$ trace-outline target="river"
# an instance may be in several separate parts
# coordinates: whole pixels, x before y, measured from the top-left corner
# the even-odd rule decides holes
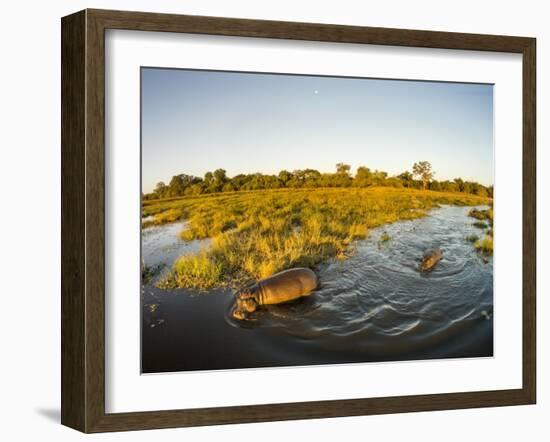
[[[474,219],[467,216],[471,207],[445,206],[431,211],[429,216],[411,221],[401,221],[371,230],[368,238],[357,243],[353,255],[345,260],[333,260],[315,268],[322,285],[314,294],[291,304],[275,306],[254,313],[252,321],[235,321],[229,316],[234,294],[228,289],[200,293],[185,289],[163,290],[154,287],[154,280],[142,287],[142,369],[143,373],[363,362],[371,362],[470,357],[491,357],[493,353],[493,260],[477,253],[465,237],[484,233],[473,225]],[[184,222],[142,229],[142,257],[146,264],[167,268],[177,256],[208,246],[208,240],[185,243],[176,236]],[[443,251],[443,258],[431,272],[419,273],[420,260],[425,252],[436,247]],[[382,241],[382,235],[389,235],[390,240]]]

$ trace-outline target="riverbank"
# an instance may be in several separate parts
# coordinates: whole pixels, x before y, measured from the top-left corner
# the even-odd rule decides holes
[[[215,287],[234,286],[266,277],[285,269],[299,266],[312,267],[331,258],[347,259],[353,254],[356,241],[367,238],[370,229],[398,221],[424,217],[428,211],[442,204],[469,206],[491,203],[492,199],[463,193],[451,193],[382,187],[378,188],[356,188],[290,189],[274,191],[243,192],[161,201],[146,201],[143,206],[143,214],[150,224],[158,225],[184,219],[188,222],[179,237],[186,242],[211,239],[210,245],[196,253],[184,255],[174,262],[173,271],[159,283],[162,288],[186,288],[209,289]]]

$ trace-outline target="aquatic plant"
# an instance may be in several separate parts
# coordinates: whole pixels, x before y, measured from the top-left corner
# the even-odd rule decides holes
[[[469,216],[474,218],[480,221],[487,220],[492,227],[493,223],[493,208],[482,210],[477,209],[473,208],[475,209],[470,210],[468,214]]]
[[[149,266],[145,264],[142,259],[141,270],[141,275],[142,283],[145,284],[149,283],[159,272],[161,270],[161,266],[159,265],[153,266]]]
[[[493,237],[488,235],[481,239],[475,242],[474,247],[479,251],[483,253],[488,255],[492,255],[493,251]]]

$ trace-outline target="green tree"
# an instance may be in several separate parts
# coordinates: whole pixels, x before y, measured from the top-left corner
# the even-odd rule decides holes
[[[229,181],[223,185],[222,192],[231,192],[237,190],[232,183],[232,182]]]
[[[343,163],[336,163],[336,173],[332,175],[330,179],[329,178],[330,183],[329,187],[349,187],[352,183],[352,179],[350,175],[351,166]]]
[[[214,171],[212,175],[212,178],[208,184],[208,188],[210,192],[221,192],[224,185],[228,180],[226,173],[224,169],[219,168]]]
[[[214,171],[213,175],[216,182],[223,182],[227,181],[226,170],[219,168]]]
[[[434,174],[431,164],[427,161],[421,161],[417,163],[414,163],[413,168],[413,175],[418,176],[422,182],[424,191],[426,189],[427,185],[433,178]]]
[[[354,186],[361,187],[366,187],[372,185],[373,178],[373,174],[369,168],[364,166],[359,166],[357,170],[354,180]]]
[[[287,186],[287,183],[293,178],[293,174],[286,170],[281,170],[278,175],[279,180],[281,181],[284,186]]]
[[[403,184],[403,186],[409,188],[413,186],[413,183],[414,179],[413,174],[408,171],[406,171],[397,176],[397,178],[401,180]]]
[[[456,178],[455,177],[454,182],[459,192],[464,192],[465,190],[465,185],[464,181],[460,178]]]
[[[440,182],[441,189],[442,191],[451,192],[458,192],[459,190],[457,184],[454,182],[452,182],[447,180],[445,181]]]
[[[156,184],[154,192],[157,193],[161,194],[165,189],[166,188],[166,184],[162,181],[161,181]]]
[[[202,183],[197,183],[188,187],[185,191],[185,195],[199,195],[203,193],[204,193],[204,189]]]
[[[243,188],[247,181],[249,180],[249,176],[244,174],[238,174],[231,179],[231,182],[235,190],[239,190]]]
[[[387,172],[375,170],[373,173],[373,181],[374,185],[382,186],[387,184],[384,182],[387,180],[387,176],[388,176]]]
[[[205,173],[204,178],[204,184],[206,188],[209,188],[212,183],[214,178],[212,172],[209,171]]]
[[[439,182],[435,180],[433,180],[429,185],[430,190],[437,191],[441,191],[441,186]]]
[[[349,177],[351,166],[343,163],[338,163],[337,162],[336,167],[337,174],[341,175],[345,175]]]

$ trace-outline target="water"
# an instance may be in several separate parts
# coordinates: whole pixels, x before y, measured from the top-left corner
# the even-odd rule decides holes
[[[186,242],[180,239],[178,234],[186,228],[187,223],[183,221],[158,226],[154,226],[142,229],[141,241],[142,249],[142,261],[146,266],[162,270],[151,283],[154,283],[163,272],[167,270],[178,257],[182,255],[197,252],[200,248],[208,245],[209,241],[205,240]]]
[[[142,372],[153,372],[239,368],[466,357],[485,357],[493,355],[493,258],[485,258],[476,252],[466,237],[473,234],[481,236],[483,232],[472,225],[475,220],[467,216],[470,207],[442,207],[431,212],[429,217],[411,221],[402,221],[373,230],[367,240],[357,243],[354,255],[345,261],[333,260],[316,268],[322,285],[314,294],[295,303],[268,307],[253,314],[252,321],[235,321],[229,315],[234,295],[228,290],[217,290],[202,294],[182,289],[166,291],[147,285],[143,287]],[[196,242],[184,245],[173,233],[174,226],[155,227],[157,240],[145,241],[148,229],[144,229],[143,257],[165,256],[165,263],[172,262],[172,254],[188,253],[203,245]],[[443,258],[430,273],[419,273],[420,260],[425,252],[438,246],[443,252]],[[170,252],[162,253],[153,250],[159,243]],[[384,233],[392,238],[385,242],[379,240]]]

